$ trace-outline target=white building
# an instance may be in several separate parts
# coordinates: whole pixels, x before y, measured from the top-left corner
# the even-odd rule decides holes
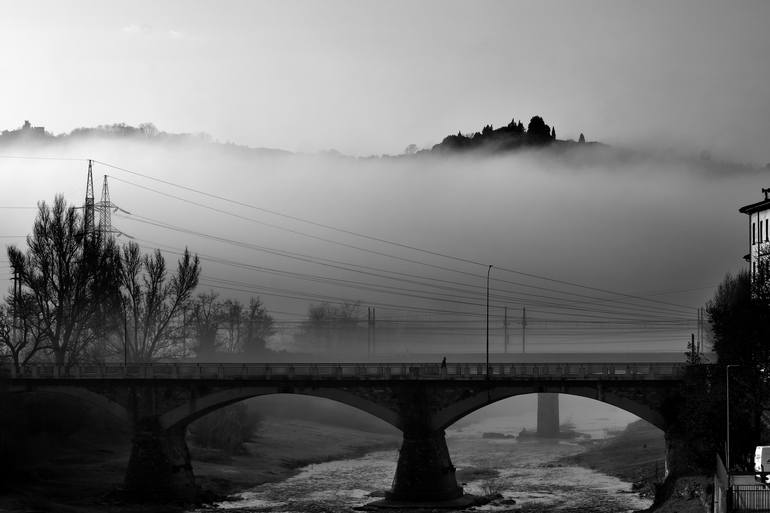
[[[757,271],[758,262],[763,261],[767,261],[770,256],[770,188],[762,188],[765,198],[763,201],[747,205],[739,209],[739,212],[749,215],[749,253],[743,257],[750,263],[751,274],[753,278]]]

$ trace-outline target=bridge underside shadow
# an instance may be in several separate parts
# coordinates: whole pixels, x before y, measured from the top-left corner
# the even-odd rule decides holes
[[[433,501],[455,498],[463,493],[455,478],[455,470],[446,443],[444,430],[459,419],[485,406],[510,397],[541,392],[561,393],[594,399],[623,409],[666,431],[668,424],[665,412],[667,402],[673,397],[671,383],[641,382],[558,382],[535,383],[524,381],[515,383],[435,381],[412,381],[383,384],[350,380],[333,383],[305,382],[273,382],[187,386],[174,391],[145,389],[133,394],[138,396],[153,395],[155,400],[138,402],[153,405],[152,411],[136,411],[134,446],[125,483],[130,490],[147,490],[154,487],[157,492],[186,495],[193,489],[194,478],[184,437],[187,425],[197,419],[220,408],[249,398],[274,394],[296,394],[330,399],[370,413],[402,431],[403,437],[393,486],[388,496],[394,500]]]

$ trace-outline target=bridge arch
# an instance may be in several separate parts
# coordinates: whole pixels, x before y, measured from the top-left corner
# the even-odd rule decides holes
[[[129,411],[120,404],[99,393],[95,392],[83,387],[73,386],[36,386],[33,388],[25,388],[11,389],[11,393],[32,393],[39,392],[53,394],[64,395],[75,398],[92,405],[108,413],[117,419],[128,424],[133,418]]]
[[[250,398],[268,395],[281,394],[294,394],[329,399],[355,408],[368,413],[390,424],[402,431],[402,420],[398,413],[382,405],[341,389],[327,388],[292,390],[286,390],[273,386],[252,386],[229,389],[223,389],[195,398],[187,403],[172,409],[160,416],[160,424],[163,429],[169,429],[183,427],[213,411]]]
[[[631,399],[612,389],[597,392],[597,388],[590,386],[572,386],[564,388],[538,390],[531,387],[510,387],[502,386],[478,392],[454,403],[446,406],[433,415],[431,425],[433,429],[445,429],[462,418],[484,407],[505,399],[517,396],[543,392],[564,394],[588,398],[612,405],[633,414],[642,419],[665,431],[666,423],[662,412],[651,405]]]

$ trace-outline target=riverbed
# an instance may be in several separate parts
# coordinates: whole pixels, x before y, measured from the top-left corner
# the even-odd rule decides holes
[[[457,472],[458,479],[466,493],[478,494],[499,493],[504,498],[473,510],[498,512],[513,511],[537,512],[554,511],[574,511],[604,513],[641,510],[650,506],[651,500],[641,498],[631,491],[631,485],[613,477],[575,466],[563,466],[555,463],[556,459],[583,451],[582,447],[574,442],[537,440],[522,442],[512,439],[485,439],[474,429],[447,432],[447,441]],[[294,476],[283,481],[263,484],[237,494],[213,508],[194,510],[199,513],[224,509],[240,512],[351,512],[357,507],[381,498],[384,491],[390,488],[396,467],[397,451],[379,451],[357,458],[333,461],[304,467]]]

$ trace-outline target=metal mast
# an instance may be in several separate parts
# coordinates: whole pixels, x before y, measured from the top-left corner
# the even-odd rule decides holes
[[[99,227],[102,241],[107,241],[107,238],[112,235],[111,218],[111,211],[112,205],[110,199],[108,184],[107,175],[104,176],[103,186],[101,196],[101,200],[99,204],[99,214],[100,212]]]
[[[92,169],[92,160],[88,159],[88,172],[86,193],[84,207],[84,243],[89,243],[93,242],[95,233],[94,232],[95,228],[94,225],[95,220],[94,218],[95,208],[93,184]]]

